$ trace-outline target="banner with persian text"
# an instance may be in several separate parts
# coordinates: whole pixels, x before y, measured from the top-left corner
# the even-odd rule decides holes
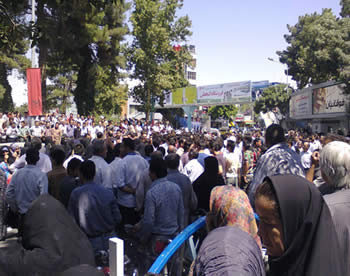
[[[42,115],[42,98],[41,83],[41,79],[40,68],[28,68],[26,71],[27,75],[28,97],[28,110],[29,116],[35,116]]]

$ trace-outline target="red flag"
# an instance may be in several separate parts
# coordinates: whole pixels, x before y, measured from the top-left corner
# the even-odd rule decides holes
[[[40,68],[28,68],[27,71],[28,94],[28,111],[30,116],[33,116],[42,115],[42,98],[41,83],[41,79]]]

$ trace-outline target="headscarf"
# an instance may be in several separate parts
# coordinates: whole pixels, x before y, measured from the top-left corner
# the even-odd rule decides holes
[[[51,196],[47,195],[41,195],[38,199],[34,201],[24,217],[23,227],[22,248],[10,255],[0,252],[0,266],[2,271],[6,271],[7,275],[27,275],[25,276],[38,275],[42,276],[51,275],[55,275],[74,266],[82,264],[87,264],[95,266],[93,251],[90,242],[71,217],[66,210],[63,205]]]
[[[248,233],[255,239],[261,249],[261,242],[259,236],[257,235],[258,230],[253,210],[249,202],[249,200],[245,192],[235,187],[226,185],[216,187],[212,190],[210,198],[210,211],[217,213],[222,215],[226,226],[236,226]]]
[[[300,176],[290,175],[277,175],[266,178],[271,181],[277,197],[283,230],[283,243],[286,251],[279,257],[269,259],[272,275],[308,276],[335,275],[343,275],[344,265],[338,249],[339,245],[336,236],[336,232],[333,224],[328,206],[325,203],[322,196],[316,186]]]
[[[233,275],[238,276],[265,276],[265,271],[260,248],[250,234],[235,226],[226,226],[213,229],[204,240],[198,253],[195,263],[193,276],[229,276]]]
[[[214,156],[209,156],[204,159],[205,165],[205,170],[193,183],[193,188],[198,200],[198,208],[209,212],[209,206],[210,194],[212,190],[215,186],[226,185],[221,175],[218,174],[218,161]]]

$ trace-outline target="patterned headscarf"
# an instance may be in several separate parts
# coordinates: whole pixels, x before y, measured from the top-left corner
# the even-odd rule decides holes
[[[210,211],[217,214],[221,213],[223,217],[226,226],[236,226],[248,233],[255,239],[261,249],[261,241],[257,233],[258,230],[253,210],[249,202],[249,200],[245,192],[235,187],[226,185],[224,186],[218,186],[213,189],[211,193],[210,200]]]

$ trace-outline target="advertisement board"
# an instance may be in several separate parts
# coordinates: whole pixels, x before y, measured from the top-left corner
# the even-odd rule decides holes
[[[312,113],[312,95],[311,95],[308,90],[307,92],[292,96],[290,102],[290,117],[292,118],[302,116],[311,115]]]
[[[197,88],[193,86],[191,86],[189,87],[179,88],[173,91],[172,96],[172,104],[193,104],[197,103]]]
[[[346,107],[348,99],[348,95],[344,95],[343,90],[341,85],[336,85],[332,86],[315,89],[313,91],[313,114],[330,113],[339,113],[346,112]]]
[[[251,90],[252,88],[251,81],[246,81],[242,82],[238,82],[222,84],[203,86],[197,87],[197,102],[205,104],[206,103],[235,103],[246,102],[251,101]]]

